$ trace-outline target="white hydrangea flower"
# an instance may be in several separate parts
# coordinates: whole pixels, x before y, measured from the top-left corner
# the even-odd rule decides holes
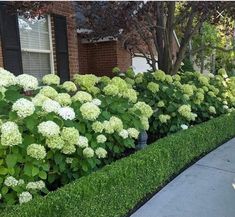
[[[83,150],[83,155],[87,158],[92,158],[94,155],[94,150],[92,148],[88,147]]]
[[[54,100],[58,102],[61,106],[67,106],[71,104],[72,102],[70,95],[67,93],[59,93],[55,98]]]
[[[39,144],[32,144],[28,146],[27,149],[27,155],[32,156],[30,157],[34,158],[38,160],[41,160],[45,158],[46,156],[46,152],[45,147]]]
[[[34,106],[33,102],[30,101],[26,99],[22,98],[19,99],[13,104],[12,109],[14,112],[15,110],[17,114],[20,118],[24,118],[29,116],[33,114],[35,110],[35,106]]]
[[[45,86],[41,88],[39,93],[49,98],[54,99],[58,96],[58,92],[53,88],[49,86]]]
[[[19,131],[17,124],[13,123],[15,122],[8,121],[8,122],[3,123],[1,127],[1,133],[2,131],[1,140],[1,145],[4,146],[13,146],[18,145],[22,143],[22,137],[20,132]]]
[[[54,74],[48,74],[44,76],[43,75],[42,81],[44,84],[49,85],[59,85],[60,83],[60,77]]]
[[[209,112],[213,114],[216,114],[216,110],[214,106],[209,106]]]
[[[91,102],[97,106],[100,106],[101,104],[101,100],[100,100],[96,98],[91,101]]]
[[[9,176],[5,179],[4,184],[9,187],[14,187],[18,185],[18,180],[16,179],[12,176]]]
[[[113,123],[115,122],[105,121],[103,123],[103,128],[105,131],[105,133],[109,134],[113,134],[115,130],[114,131],[114,127],[112,123]]]
[[[181,128],[184,130],[188,129],[188,126],[184,124],[181,124]]]
[[[15,75],[6,70],[1,67],[0,68],[0,78],[1,76],[0,83],[0,87],[8,87],[12,85],[16,85],[17,84],[16,77],[14,76]]]
[[[62,149],[62,153],[66,154],[70,155],[68,154],[74,154],[72,153],[76,152],[76,147],[75,146],[70,144],[65,144],[67,145],[64,145]]]
[[[94,104],[90,102],[87,102],[83,104],[80,108],[81,113],[84,119],[85,119],[93,121],[97,119],[101,112],[99,108],[99,107]]]
[[[88,147],[88,139],[87,138],[83,136],[79,136],[77,144],[80,148],[84,148]]]
[[[19,202],[20,204],[30,202],[28,201],[32,200],[32,195],[28,192],[22,192],[19,196]]]
[[[2,198],[2,194],[0,192],[0,201]]]
[[[97,143],[104,143],[108,140],[107,139],[102,133],[101,135],[99,135],[96,137]]]
[[[100,147],[95,150],[95,154],[96,154],[98,158],[105,158],[107,156],[107,152],[104,148]]]
[[[1,130],[2,134],[5,134],[10,133],[14,131],[17,131],[18,130],[18,126],[15,122],[9,121],[6,122],[1,125]]]
[[[58,113],[58,112],[61,108],[60,104],[56,101],[55,100],[47,99],[49,100],[45,100],[42,105],[42,108],[44,111],[49,113],[52,112]]]
[[[72,164],[73,160],[73,158],[71,158],[67,157],[65,160],[66,163],[68,164]]]
[[[58,112],[59,115],[65,120],[74,120],[76,116],[75,115],[74,109],[70,107],[62,107],[64,108],[60,108]]]
[[[133,128],[128,128],[127,131],[128,131],[128,135],[132,138],[137,139],[139,135],[139,131],[137,129]]]
[[[45,184],[41,179],[40,181],[30,182],[26,185],[26,189],[29,190],[40,190],[44,188],[45,188]]]
[[[49,99],[49,98],[45,96],[42,94],[38,93],[35,97],[32,98],[32,101],[35,106],[42,106],[45,101]]]
[[[18,76],[17,77],[17,84],[23,88],[25,90],[23,91],[36,90],[38,87],[38,82],[37,78],[34,77],[34,76],[26,74],[22,74]]]
[[[92,125],[92,130],[93,130],[97,133],[102,133],[103,129],[104,129],[104,125],[99,121],[95,121]]]
[[[77,88],[75,84],[71,81],[66,81],[62,84],[62,88],[66,90],[68,92],[73,92],[77,91]]]
[[[119,136],[120,136],[124,139],[128,138],[128,134],[129,135],[127,130],[124,129],[119,132]]]
[[[84,91],[78,91],[72,98],[72,100],[76,102],[77,101],[81,102],[82,103],[88,102],[92,101],[92,97],[91,94],[88,93]]]
[[[59,136],[53,136],[48,138],[47,137],[46,142],[47,146],[52,149],[62,149],[65,143],[63,139]]]
[[[23,179],[19,179],[18,184],[19,185],[24,185],[25,183]]]
[[[229,109],[228,105],[223,105],[223,108],[227,110],[228,109]]]
[[[60,127],[54,122],[52,121],[47,121],[40,123],[38,126],[38,132],[41,133],[44,137],[48,137],[55,136],[59,135],[60,131]]]

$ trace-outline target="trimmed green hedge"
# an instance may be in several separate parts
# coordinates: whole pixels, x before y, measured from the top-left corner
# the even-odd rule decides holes
[[[167,182],[171,176],[177,174],[187,165],[200,156],[212,150],[235,135],[235,113],[219,117],[191,128],[185,131],[181,131],[177,133],[159,140],[145,149],[105,167],[99,171],[78,180],[54,192],[50,193],[44,198],[41,197],[33,200],[27,204],[15,206],[6,210],[0,214],[1,217],[8,217],[12,216],[29,217],[76,217],[120,217],[128,213],[139,202],[149,194]]]

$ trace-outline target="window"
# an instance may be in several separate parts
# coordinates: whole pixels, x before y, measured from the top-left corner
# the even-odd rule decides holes
[[[50,21],[50,15],[43,18],[37,19],[26,19],[20,16],[18,18],[20,37],[22,57],[23,72],[34,76],[40,79],[45,75],[50,73],[54,73],[53,55],[52,48],[51,36]]]

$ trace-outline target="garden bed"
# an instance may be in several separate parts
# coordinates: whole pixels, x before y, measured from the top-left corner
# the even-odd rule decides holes
[[[230,113],[201,124],[187,130],[179,132],[159,140],[152,144],[145,149],[130,156],[117,161],[88,176],[85,176],[74,182],[54,192],[52,192],[43,198],[39,197],[25,204],[13,206],[0,213],[2,217],[19,216],[23,217],[30,216],[45,216],[50,217],[57,216],[70,217],[74,216],[89,217],[119,217],[127,215],[132,210],[147,196],[161,187],[169,181],[170,177],[177,175],[184,168],[200,156],[204,155],[217,147],[235,135],[235,113]]]

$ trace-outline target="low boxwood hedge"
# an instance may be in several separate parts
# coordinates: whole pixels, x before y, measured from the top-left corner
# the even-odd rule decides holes
[[[23,217],[36,216],[45,217],[74,217],[120,217],[125,215],[150,193],[155,191],[165,184],[172,176],[177,174],[184,168],[194,160],[212,150],[235,135],[235,113],[222,116],[196,126],[185,131],[181,131],[177,133],[159,140],[145,149],[123,159],[117,161],[92,174],[82,178],[54,192],[50,193],[44,198],[40,197],[33,200],[26,204],[21,205],[17,205],[6,210],[1,213],[2,217],[18,216]]]

